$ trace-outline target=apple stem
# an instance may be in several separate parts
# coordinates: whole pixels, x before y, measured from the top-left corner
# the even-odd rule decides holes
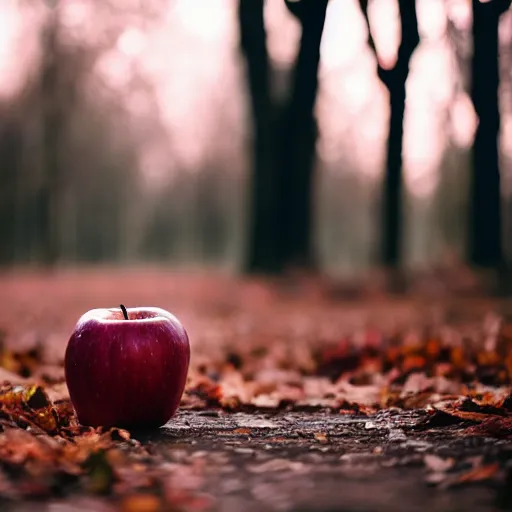
[[[124,318],[125,320],[129,320],[129,319],[126,307],[122,304],[121,303],[120,307],[123,313]]]

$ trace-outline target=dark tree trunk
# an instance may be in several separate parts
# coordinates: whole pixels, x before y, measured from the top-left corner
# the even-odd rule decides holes
[[[381,253],[382,263],[391,268],[399,266],[401,259],[403,225],[402,185],[403,181],[402,170],[403,122],[405,107],[405,84],[394,84],[394,90],[390,92],[390,108],[389,129],[386,158],[386,170],[383,185],[383,204],[381,234]]]
[[[12,119],[8,119],[0,130],[0,242],[0,264],[11,263],[15,262],[16,250],[16,231],[17,227],[16,210],[17,191],[19,181],[17,178],[21,171],[21,160],[23,141],[22,139],[21,128],[16,120]],[[4,120],[8,116],[3,116]]]
[[[62,135],[63,115],[61,109],[61,98],[59,98],[58,27],[57,10],[52,13],[43,33],[43,46],[44,50],[41,81],[42,123],[42,153],[43,183],[41,191],[41,211],[40,216],[42,252],[42,259],[48,266],[56,263],[60,255],[60,223],[61,215],[63,178],[59,154],[59,147]]]
[[[500,15],[510,6],[510,0],[493,0],[484,4],[478,0],[473,0],[473,43],[474,47],[472,65],[472,99],[479,121],[473,147],[472,181],[470,194],[469,255],[470,262],[477,266],[487,268],[500,268],[503,262],[500,181],[498,139],[500,127],[499,100],[498,102],[499,76],[498,28]]]
[[[293,76],[292,91],[286,105],[278,105],[272,99],[270,81],[271,69],[266,42],[266,34],[263,14],[264,0],[239,0],[239,17],[241,44],[246,60],[254,128],[253,134],[252,203],[248,254],[245,269],[251,272],[279,272],[291,266],[312,267],[314,262],[311,238],[312,190],[316,136],[316,127],[314,112],[318,80],[319,51],[328,0],[303,0],[299,1],[301,11],[302,37]]]
[[[239,0],[239,22],[241,46],[246,58],[248,82],[253,120],[253,138],[251,204],[248,250],[246,261],[246,270],[250,272],[272,272],[278,270],[276,217],[277,213],[277,179],[273,163],[273,143],[275,132],[274,119],[274,110],[271,99],[270,86],[270,65],[266,42],[266,33],[264,21],[264,0]]]
[[[383,201],[381,235],[381,248],[380,255],[382,264],[390,268],[397,268],[401,263],[403,220],[402,195],[403,182],[402,165],[403,143],[403,124],[405,108],[406,90],[406,83],[409,73],[409,66],[412,55],[419,42],[418,24],[416,9],[416,2],[411,0],[399,0],[399,9],[402,32],[402,37],[395,66],[390,69],[385,69],[378,65],[378,76],[389,91],[390,111],[386,164],[383,187]],[[376,54],[375,46],[371,35],[367,8],[369,0],[359,0],[368,25],[370,45]]]
[[[293,266],[304,268],[314,268],[316,264],[312,240],[313,196],[313,180],[316,150],[317,128],[314,111],[318,87],[318,70],[320,58],[320,47],[326,15],[328,0],[303,0],[294,4],[300,8],[298,16],[302,26],[302,34],[298,56],[294,71],[291,95],[284,114],[278,159],[279,189],[279,216],[280,264],[282,268]]]

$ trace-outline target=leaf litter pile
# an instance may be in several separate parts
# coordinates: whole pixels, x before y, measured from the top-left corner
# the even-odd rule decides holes
[[[439,510],[488,510],[489,503],[499,510],[512,506],[509,489],[512,483],[512,302],[416,295],[402,300],[371,293],[346,300],[323,283],[306,280],[267,282],[210,275],[174,275],[155,270],[123,271],[110,269],[46,274],[10,272],[0,276],[0,509],[39,510],[56,503],[68,510],[330,510],[342,504],[355,510],[422,510],[429,504]],[[120,428],[95,429],[79,425],[68,397],[62,365],[65,346],[78,317],[88,309],[114,306],[122,301],[131,305],[155,305],[175,312],[190,333],[192,358],[187,386],[178,415],[156,432],[129,432]]]

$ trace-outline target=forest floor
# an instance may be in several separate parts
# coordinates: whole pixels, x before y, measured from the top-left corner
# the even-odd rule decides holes
[[[206,273],[170,273],[155,269],[112,269],[104,268],[43,272],[22,270],[0,273],[0,381],[6,381],[0,388],[0,510],[187,511],[396,511],[437,510],[446,512],[512,510],[512,300],[495,300],[469,292],[454,294],[431,282],[400,298],[382,294],[374,287],[347,287],[313,279],[241,279]],[[64,382],[62,360],[66,343],[78,317],[90,308],[118,306],[121,302],[127,306],[148,305],[163,307],[175,313],[190,333],[192,356],[188,382],[179,413],[158,431],[138,432],[84,428],[77,425]]]

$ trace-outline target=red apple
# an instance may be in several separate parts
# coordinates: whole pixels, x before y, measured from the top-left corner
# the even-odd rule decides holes
[[[79,320],[69,340],[65,355],[65,374],[71,400],[81,424],[93,426],[155,427],[165,424],[173,415],[178,407],[185,386],[190,357],[190,348],[187,333],[179,321],[170,313],[160,308],[144,307],[126,309],[122,305],[120,309],[94,309],[84,314]]]

